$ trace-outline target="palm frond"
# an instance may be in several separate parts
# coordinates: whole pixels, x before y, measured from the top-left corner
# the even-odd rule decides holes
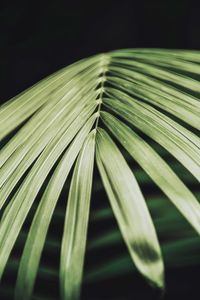
[[[62,158],[51,178],[41,200],[40,204],[37,210],[29,232],[28,238],[25,246],[20,265],[18,274],[16,292],[16,299],[26,299],[30,297],[37,272],[42,250],[44,245],[47,232],[55,207],[64,184],[66,179],[73,164],[80,150],[84,140],[87,136],[91,129],[94,122],[94,116],[92,116],[78,134]]]
[[[123,237],[135,266],[150,282],[159,287],[164,288],[164,274],[163,259],[153,223],[137,181],[126,160],[121,153],[122,149],[111,137],[119,141],[122,146],[166,195],[198,233],[200,233],[200,205],[195,196],[157,152],[157,147],[162,147],[185,167],[196,179],[200,182],[200,108],[199,95],[200,53],[196,51],[151,49],[126,49],[98,55],[80,61],[52,75],[21,94],[15,97],[0,107],[0,138],[2,142],[0,153],[0,204],[2,215],[0,226],[0,274],[2,275],[16,240],[33,205],[37,207],[25,245],[19,268],[15,295],[16,299],[30,299],[33,289],[48,229],[58,200],[71,168],[75,164],[68,199],[62,244],[60,270],[61,294],[63,299],[79,299],[86,242],[95,147],[96,145],[96,162],[106,191]],[[111,236],[107,237],[106,241],[119,240]],[[101,244],[97,243],[90,247],[96,247]],[[42,196],[41,191],[47,185]],[[152,140],[156,143],[153,147]]]

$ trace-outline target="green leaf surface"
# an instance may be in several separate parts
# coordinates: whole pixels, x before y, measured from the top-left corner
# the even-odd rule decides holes
[[[147,173],[150,177],[160,188],[169,198],[173,203],[190,223],[200,235],[200,205],[193,195],[178,177],[159,155],[138,135],[132,130],[127,126],[119,120],[106,112],[102,112],[101,115],[106,124],[111,131],[120,142],[131,155],[140,165]]]
[[[104,104],[119,115],[150,137],[162,146],[174,156],[178,160],[200,181],[200,156],[199,139],[197,136],[193,138],[193,134],[189,132],[188,133],[183,130],[183,134],[179,129],[178,123],[176,128],[174,123],[170,124],[170,120],[166,119],[164,122],[165,117],[156,112],[150,107],[141,105],[132,101],[125,93],[116,92],[115,95],[116,99],[104,99]],[[132,110],[130,106],[135,107]]]
[[[91,114],[91,109],[94,110],[96,105],[95,102],[92,106],[86,108],[64,133],[61,137],[59,136],[52,141],[41,155],[37,161],[29,174],[26,179],[22,184],[18,192],[14,195],[8,210],[5,215],[2,219],[0,229],[0,237],[1,241],[0,248],[0,274],[2,275],[4,268],[12,248],[21,228],[28,213],[34,200],[38,193],[46,177],[53,166],[62,153],[80,129],[87,119],[89,113]]]
[[[151,218],[148,212],[144,199],[137,182],[133,174],[119,151],[112,140],[104,130],[99,128],[97,138],[97,162],[101,177],[110,201],[114,213],[117,219],[118,224],[128,248],[130,254],[135,264],[141,273],[150,281],[154,284],[160,287],[164,287],[163,263],[159,245]]]
[[[91,191],[92,186],[93,168],[94,160],[95,138],[96,131],[94,129],[88,136],[79,155],[74,171],[69,193],[63,236],[61,251],[60,274],[60,286],[62,299],[70,300],[73,299],[79,299],[83,270],[85,252],[87,235],[87,231],[89,214]]]
[[[16,288],[16,300],[21,299],[27,300],[31,298],[34,283],[36,276],[40,258],[42,250],[44,245],[47,232],[54,210],[65,181],[86,137],[90,131],[95,120],[96,115],[93,115],[78,134],[71,145],[62,158],[59,164],[53,174],[44,193],[39,206],[35,214],[34,219],[31,226],[22,257],[18,273]]]

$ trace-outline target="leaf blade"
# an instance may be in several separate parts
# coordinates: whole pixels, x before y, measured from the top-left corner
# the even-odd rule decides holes
[[[95,140],[95,131],[93,130],[88,136],[79,155],[74,171],[69,194],[62,242],[61,250],[60,273],[60,290],[62,299],[79,299],[83,268],[86,240],[89,213],[89,209],[91,192],[94,158]]]
[[[49,145],[38,159],[23,183],[18,193],[14,195],[11,201],[11,205],[8,206],[8,211],[5,211],[1,221],[0,232],[1,241],[0,248],[0,275],[2,276],[5,266],[12,248],[22,226],[24,221],[39,190],[50,170],[56,161],[74,137],[75,135],[81,127],[87,120],[94,110],[97,104],[91,104],[88,108],[83,111],[62,136],[57,139],[53,140],[53,143]],[[96,114],[91,117],[96,118]]]
[[[139,271],[151,282],[161,288],[164,288],[164,270],[161,252],[153,224],[144,200],[138,185],[132,173],[121,154],[113,142],[104,130],[98,128],[97,143],[97,152],[96,156],[98,168],[105,188],[107,193],[114,213],[116,217],[121,231],[128,248],[130,254]],[[131,223],[134,219],[134,225]]]
[[[172,170],[158,154],[143,140],[132,130],[128,126],[124,124],[116,118],[105,112],[101,113],[101,115],[105,123],[114,135],[131,155],[141,166],[147,173],[152,179],[169,198],[173,203],[180,211],[197,232],[200,234],[200,204],[190,191],[176,175]]]
[[[33,220],[28,236],[22,256],[19,268],[15,291],[15,300],[27,300],[31,298],[33,288],[41,255],[45,240],[47,232],[55,207],[64,184],[66,179],[73,164],[79,152],[84,141],[92,127],[93,123],[89,121],[85,125],[78,134],[63,157],[52,176],[51,180],[50,180],[41,200]]]

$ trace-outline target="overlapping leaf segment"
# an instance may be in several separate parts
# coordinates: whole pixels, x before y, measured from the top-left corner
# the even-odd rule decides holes
[[[137,132],[143,133],[159,144],[178,160],[199,182],[200,178],[200,138],[188,128],[194,128],[197,133],[200,128],[199,76],[200,72],[200,53],[192,51],[138,49],[134,50],[129,49],[111,52],[80,61],[56,73],[9,101],[0,108],[0,138],[4,145],[0,152],[0,206],[3,211],[0,227],[0,274],[2,275],[9,256],[25,220],[44,182],[49,176],[50,171],[54,170],[43,194],[33,220],[22,256],[17,279],[15,299],[29,299],[32,293],[42,251],[51,219],[61,192],[71,168],[75,163],[69,193],[61,248],[60,271],[60,291],[63,299],[78,299],[80,295],[89,213],[94,161],[95,155],[99,172],[123,237],[133,261],[140,272],[151,282],[159,287],[164,288],[164,268],[159,244],[154,227],[143,196],[134,175],[113,139],[117,139],[133,158],[145,171],[196,230],[200,234],[200,206],[194,196],[162,158]]]

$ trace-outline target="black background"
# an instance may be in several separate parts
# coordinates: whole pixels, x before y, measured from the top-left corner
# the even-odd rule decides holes
[[[143,0],[137,1],[133,0],[123,1],[84,1],[79,0],[63,1],[31,1],[24,2],[20,1],[7,2],[1,7],[0,18],[0,51],[0,84],[1,90],[0,97],[1,103],[53,72],[79,59],[100,52],[123,48],[146,47],[175,48],[200,49],[200,27],[198,1],[176,0]]]
[[[1,104],[51,73],[77,60],[101,52],[123,48],[147,47],[193,49],[200,49],[200,23],[198,1],[177,0],[159,1],[144,0],[136,1],[95,1],[90,2],[81,0],[63,1],[58,0],[54,1],[20,1],[8,2],[2,5],[0,15],[0,98]],[[166,299],[189,299],[190,294],[184,295],[184,285],[190,285],[191,300],[200,298],[194,293],[198,292],[198,279],[194,274],[199,272],[195,267],[169,271],[166,276],[173,285]],[[130,277],[125,280],[111,282],[105,287],[103,283],[98,289],[109,289],[109,285],[122,285],[120,292],[129,295],[129,289],[136,300],[141,300],[140,289],[146,289],[146,299],[158,299],[157,292],[153,292],[143,283],[143,279],[136,279],[135,286]],[[181,285],[183,285],[183,290],[181,293]],[[178,293],[176,290],[178,284]]]

